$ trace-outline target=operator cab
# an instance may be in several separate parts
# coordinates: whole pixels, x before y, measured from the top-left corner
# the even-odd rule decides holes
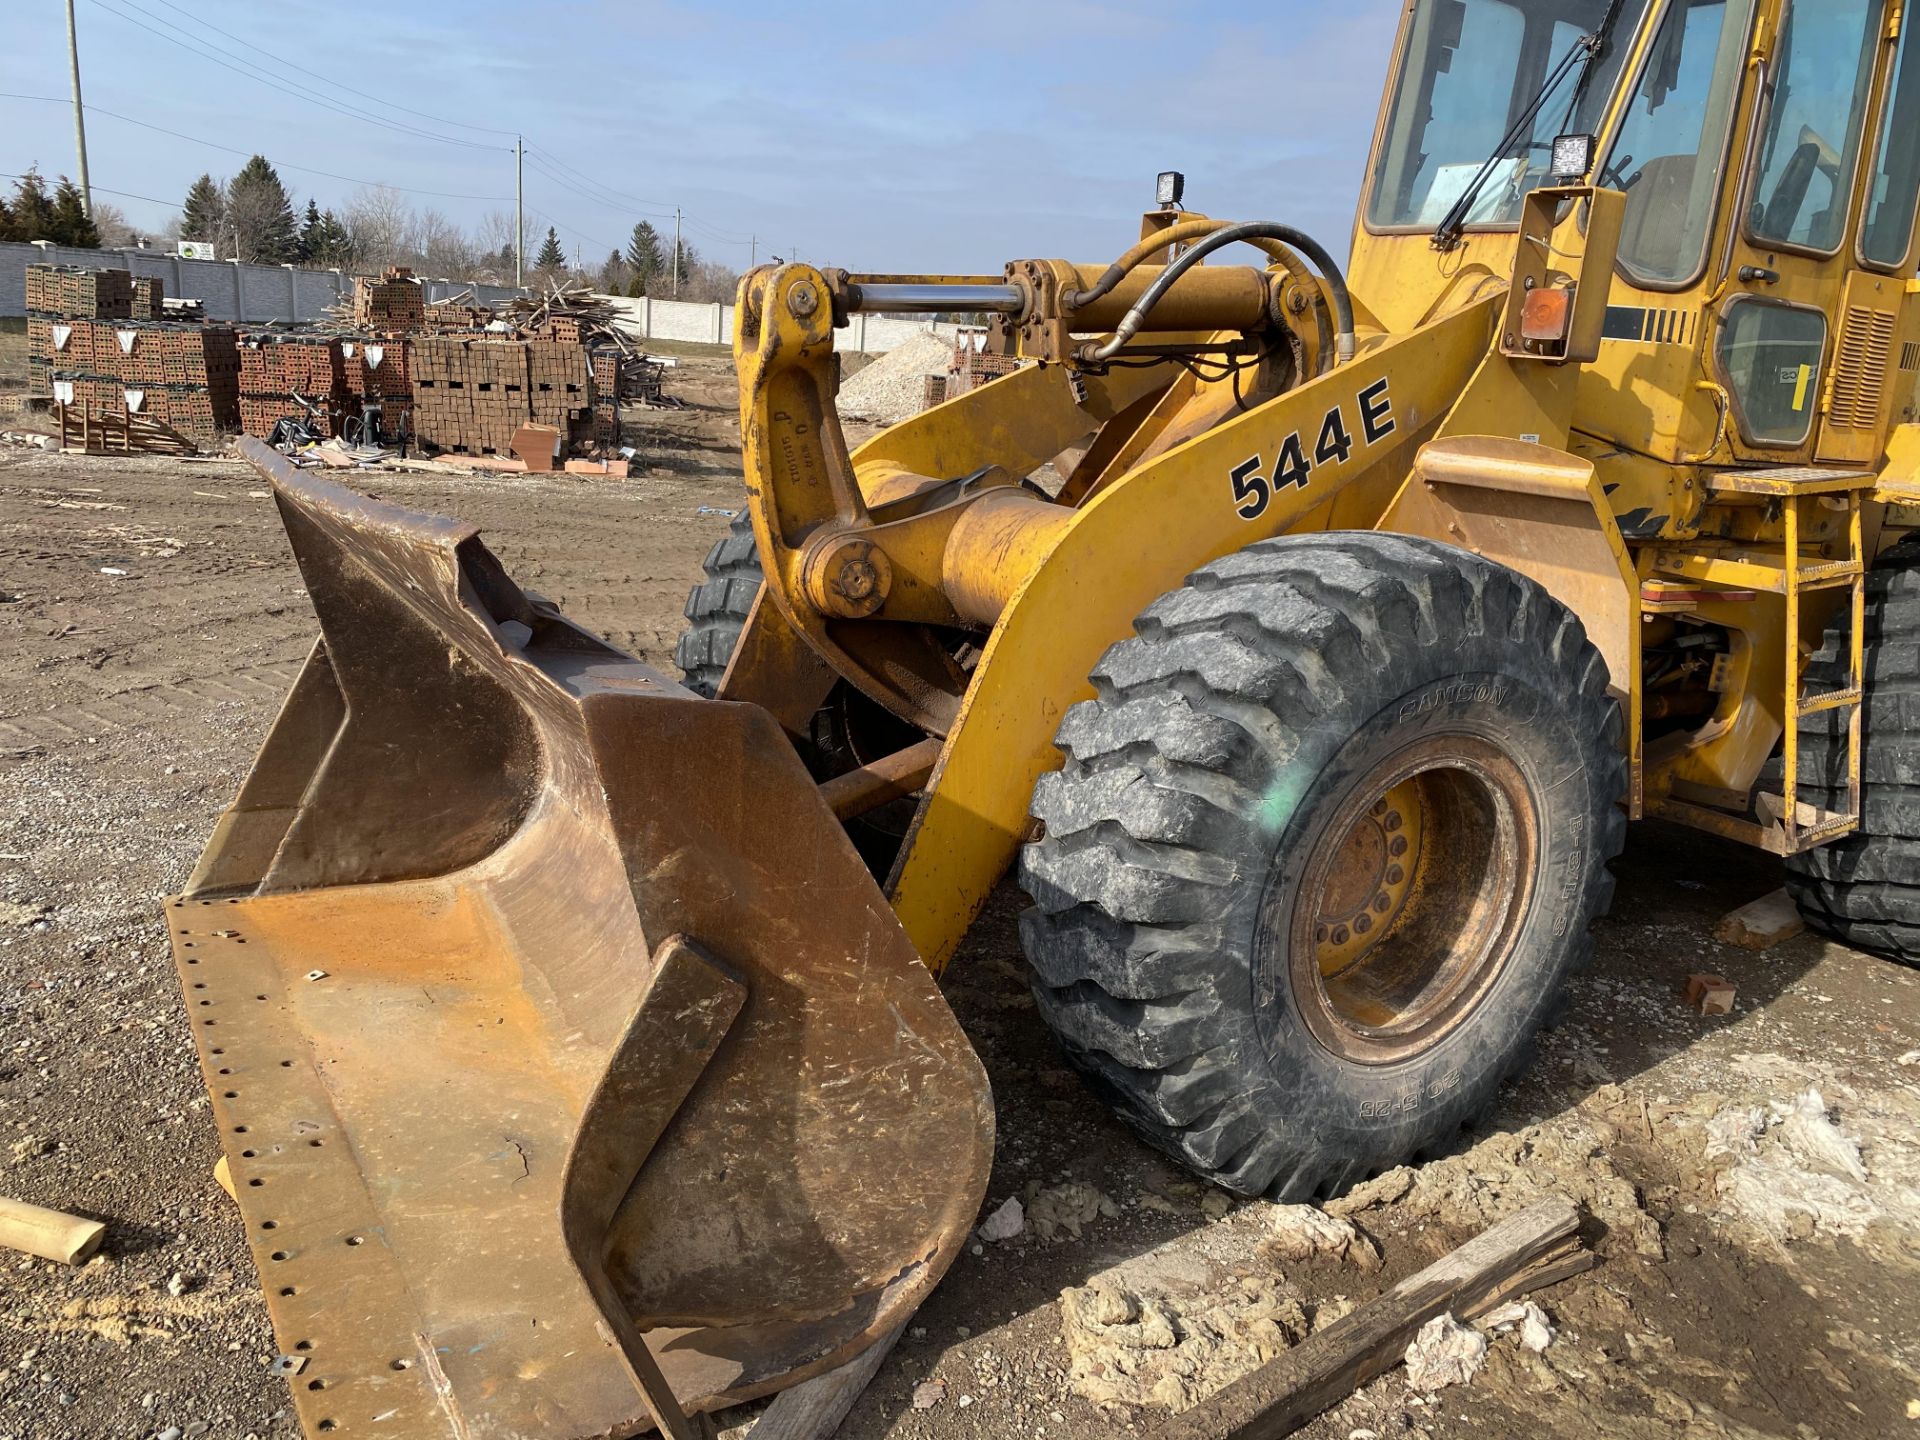
[[[1405,18],[1355,238],[1354,290],[1391,330],[1418,323],[1453,279],[1476,265],[1506,275],[1525,195],[1556,182],[1555,138],[1592,135],[1596,158],[1586,178],[1627,195],[1598,383],[1583,386],[1578,428],[1665,463],[1878,459],[1890,416],[1913,386],[1920,348],[1903,306],[1920,194],[1920,65],[1902,0],[1415,0]],[[1634,399],[1630,374],[1687,402],[1652,408]]]

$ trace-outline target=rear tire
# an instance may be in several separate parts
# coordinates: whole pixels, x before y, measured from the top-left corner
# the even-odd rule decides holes
[[[1865,687],[1861,764],[1862,820],[1857,833],[1786,861],[1788,887],[1809,927],[1837,941],[1911,965],[1920,964],[1920,540],[1895,545],[1877,561],[1866,580]],[[1801,801],[1833,811],[1847,808],[1847,711],[1809,716],[1799,722]],[[1847,682],[1851,610],[1844,606],[1806,670],[1810,690],[1836,690]]]
[[[1037,785],[1033,811],[1045,830],[1023,853],[1020,878],[1036,904],[1021,920],[1039,1007],[1075,1063],[1142,1138],[1233,1191],[1291,1200],[1331,1194],[1446,1141],[1484,1111],[1562,1003],[1565,978],[1591,958],[1590,926],[1611,900],[1609,862],[1624,841],[1625,765],[1604,663],[1573,615],[1530,580],[1466,552],[1419,539],[1362,532],[1267,540],[1206,567],[1150,607],[1093,672],[1097,696],[1070,709],[1057,735],[1066,766]]]

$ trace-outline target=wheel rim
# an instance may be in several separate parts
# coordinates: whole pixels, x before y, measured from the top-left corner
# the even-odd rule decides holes
[[[1467,1020],[1511,961],[1531,898],[1539,845],[1538,810],[1524,775],[1508,756],[1477,735],[1430,737],[1385,759],[1350,784],[1308,851],[1286,930],[1288,980],[1307,1026],[1325,1048],[1357,1063],[1388,1064],[1404,1060],[1441,1042]]]

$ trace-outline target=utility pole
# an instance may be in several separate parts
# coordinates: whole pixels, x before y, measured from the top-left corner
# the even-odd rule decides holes
[[[750,270],[757,267],[757,235],[750,238]]]
[[[78,165],[79,183],[84,213],[91,219],[92,215],[91,197],[77,41],[77,31],[74,0],[67,0],[66,6]]]
[[[516,136],[516,206],[515,217],[516,231],[514,239],[515,267],[515,286],[521,288],[524,284],[524,240],[523,171],[524,149],[523,137]]]
[[[675,237],[673,254],[671,263],[673,275],[672,296],[677,299],[679,287],[680,271],[682,267],[681,208],[676,205],[675,216]]]

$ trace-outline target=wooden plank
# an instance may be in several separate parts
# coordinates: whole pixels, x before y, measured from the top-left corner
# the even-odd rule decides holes
[[[1595,1263],[1576,1238],[1580,1214],[1571,1200],[1555,1195],[1507,1219],[1203,1402],[1146,1430],[1149,1440],[1279,1440],[1398,1363],[1421,1326],[1444,1311],[1466,1318],[1528,1291],[1565,1278]]]
[[[878,1340],[845,1365],[780,1393],[748,1433],[748,1440],[825,1440],[834,1435],[905,1329],[904,1324]]]

